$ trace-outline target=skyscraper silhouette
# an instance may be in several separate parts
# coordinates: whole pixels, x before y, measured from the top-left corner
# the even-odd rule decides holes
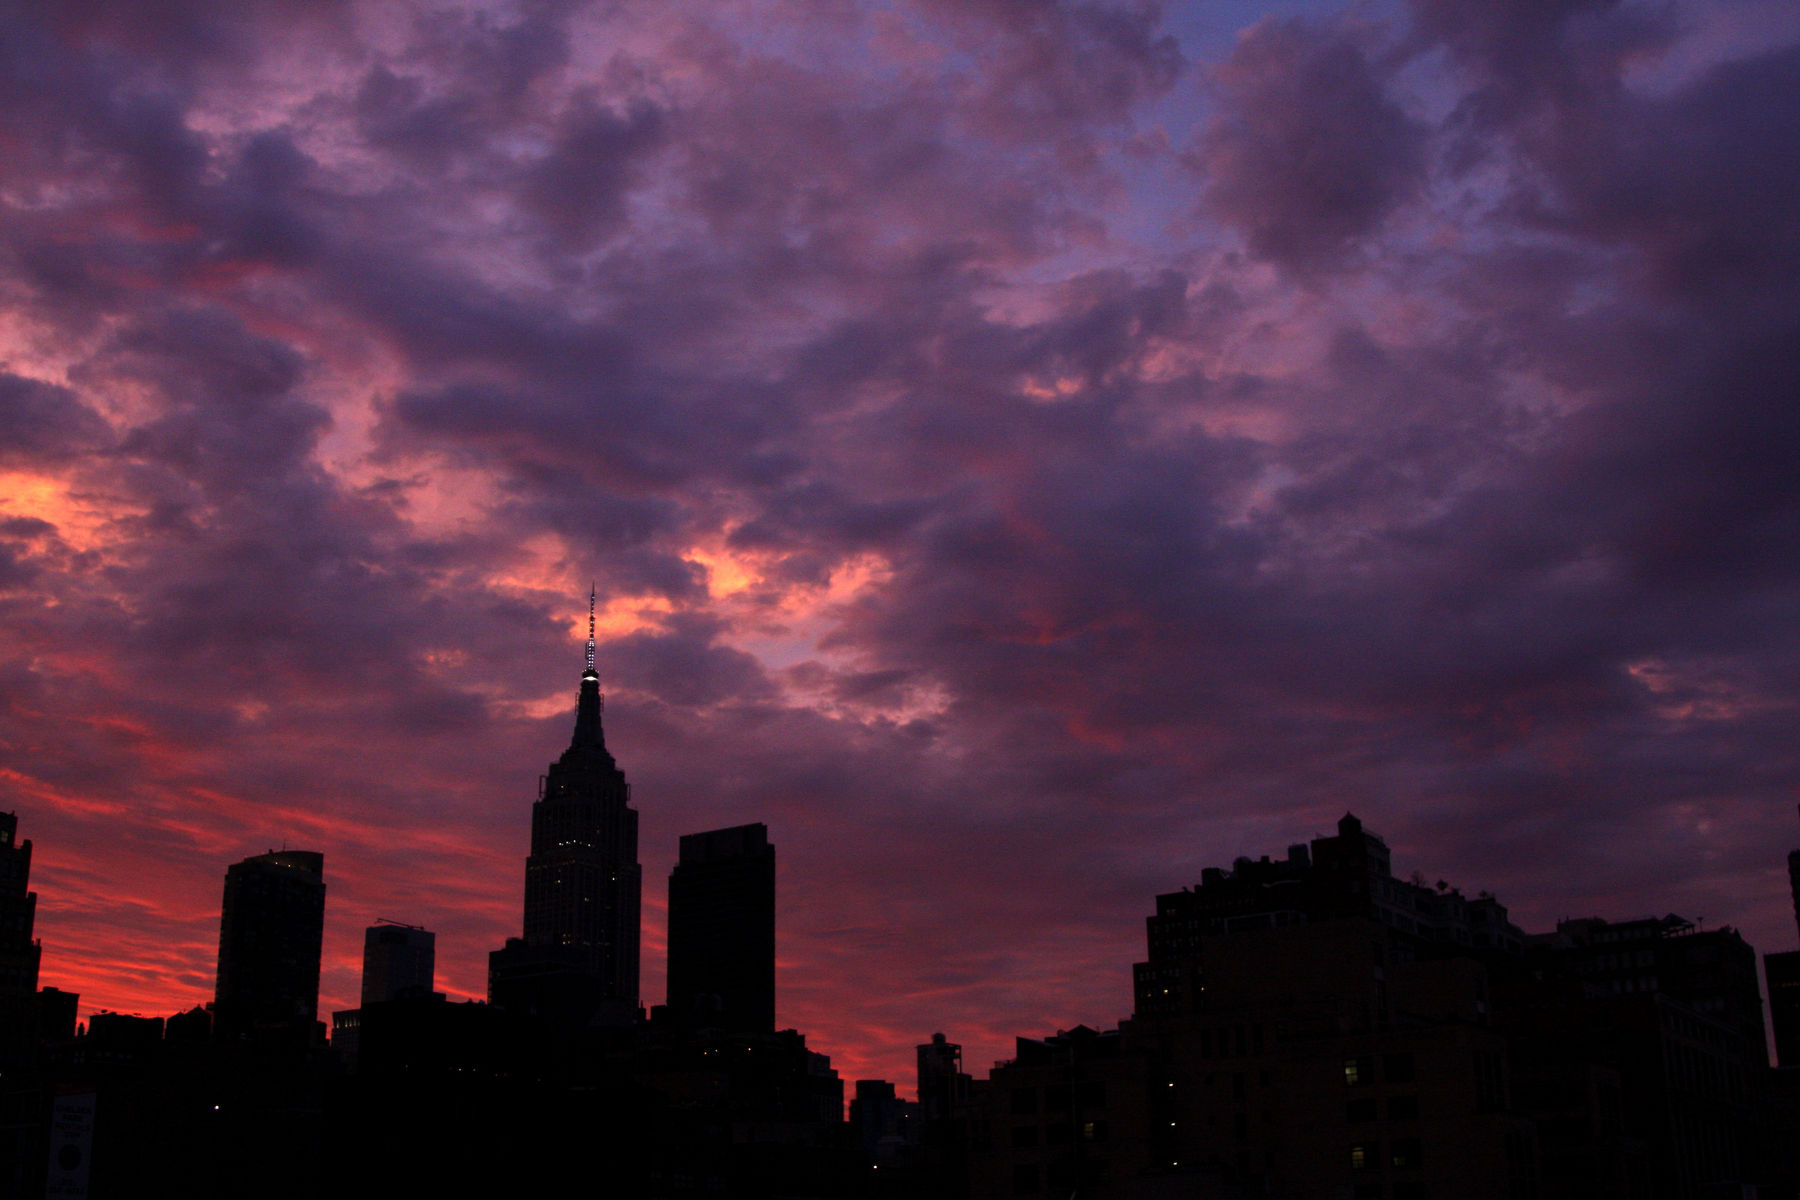
[[[775,849],[768,841],[766,825],[758,823],[681,836],[679,858],[669,881],[668,938],[668,1007],[676,1020],[738,1032],[772,1032],[775,1018]]]
[[[252,857],[232,865],[227,871],[221,908],[220,942],[215,998],[215,1027],[220,1038],[231,1042],[253,1036],[305,1041],[311,1037],[316,1020],[326,887],[322,876],[323,854],[283,849]]]
[[[37,895],[28,889],[32,844],[29,839],[19,843],[16,838],[17,818],[14,813],[0,813],[0,999],[16,999],[28,1001],[36,995],[42,947],[33,937]]]
[[[407,995],[428,995],[433,991],[435,960],[435,934],[423,928],[389,921],[382,921],[367,928],[365,935],[361,999],[363,1005],[392,1000]]]
[[[1800,950],[1765,954],[1764,961],[1770,1020],[1778,1063],[1784,1069],[1800,1067]],[[1800,848],[1789,852],[1787,862],[1791,893],[1797,925],[1800,925]]]
[[[566,1024],[629,1022],[638,1008],[641,868],[637,860],[637,813],[629,805],[629,785],[604,743],[601,693],[595,664],[594,597],[591,592],[589,633],[571,744],[540,780],[538,798],[532,807],[530,852],[526,864],[524,933],[489,955],[489,994],[494,1005]]]

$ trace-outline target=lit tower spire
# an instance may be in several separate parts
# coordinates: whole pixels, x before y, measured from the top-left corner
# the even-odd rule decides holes
[[[638,814],[630,806],[630,786],[603,741],[601,689],[596,666],[597,584],[590,586],[589,628],[571,743],[539,779],[538,797],[531,810],[531,848],[525,866],[523,937],[510,939],[489,957],[489,998],[499,1008],[549,1021],[554,1028],[573,1034],[593,1024],[630,1025],[636,1020],[639,981],[641,866],[637,860]]]
[[[583,678],[593,677],[597,680],[596,661],[596,641],[595,606],[597,591],[597,586],[591,582],[590,593],[589,633],[586,645],[586,666]]]
[[[587,747],[597,749],[600,754],[606,755],[602,726],[603,700],[596,665],[596,614],[597,586],[591,584],[590,593],[589,631],[585,652],[585,668],[581,676],[574,735],[571,748]]]

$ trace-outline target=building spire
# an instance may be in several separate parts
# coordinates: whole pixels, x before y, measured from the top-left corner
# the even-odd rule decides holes
[[[602,727],[603,701],[596,666],[596,616],[597,586],[590,585],[589,629],[585,653],[585,668],[581,677],[575,728],[570,748],[597,747],[604,753],[604,739]]]
[[[589,630],[586,645],[586,665],[583,678],[593,677],[597,679],[596,661],[595,614],[595,606],[597,591],[597,586],[591,582],[590,597]]]

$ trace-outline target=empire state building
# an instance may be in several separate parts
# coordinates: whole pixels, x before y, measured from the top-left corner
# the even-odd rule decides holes
[[[523,938],[509,938],[502,949],[490,953],[489,996],[495,1006],[535,1016],[565,1027],[628,1023],[636,1017],[638,1003],[641,869],[637,859],[638,813],[629,806],[629,784],[605,745],[602,724],[603,700],[595,667],[594,596],[591,592],[589,633],[571,744],[539,780],[539,795],[532,808],[530,853],[526,861]]]

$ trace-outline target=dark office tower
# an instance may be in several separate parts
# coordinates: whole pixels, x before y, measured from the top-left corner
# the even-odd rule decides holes
[[[16,841],[17,817],[12,813],[0,813],[0,998],[28,999],[36,995],[41,953],[40,945],[33,936],[37,894],[28,890],[32,844],[29,840],[20,843]]]
[[[1765,954],[1764,965],[1776,1062],[1781,1068],[1800,1068],[1800,951]]]
[[[920,1189],[918,1194],[954,1197],[970,1195],[967,1184],[970,1168],[972,1079],[963,1071],[961,1045],[949,1042],[944,1033],[934,1033],[928,1043],[917,1045],[917,1109],[919,1148],[917,1160]],[[996,1128],[1005,1129],[1008,1125],[996,1122]]]
[[[922,1119],[928,1123],[950,1120],[968,1100],[971,1080],[962,1070],[962,1046],[948,1041],[942,1032],[933,1034],[931,1042],[916,1046],[917,1068],[917,1095]]]
[[[326,887],[322,875],[323,855],[316,852],[282,850],[248,858],[228,868],[222,902],[220,943],[215,1000],[215,1031],[222,1040],[239,1041],[249,1038],[310,1039],[316,1020]]]
[[[1794,849],[1789,852],[1787,859],[1790,890],[1797,928],[1800,928],[1800,849]]]
[[[775,853],[763,824],[757,823],[680,837],[679,860],[670,877],[668,915],[668,1008],[676,1020],[738,1032],[773,1032],[775,1019]]]
[[[532,809],[530,853],[526,863],[524,934],[490,955],[489,992],[495,1006],[540,1016],[561,1025],[629,1022],[637,1012],[641,870],[637,857],[637,813],[629,805],[629,784],[604,744],[601,693],[595,663],[593,596],[591,592],[589,634],[571,745],[540,779],[539,796]]]
[[[362,1006],[395,999],[405,995],[428,995],[434,990],[435,934],[425,928],[388,921],[381,921],[366,930],[361,995]]]
[[[1764,968],[1768,995],[1770,1020],[1778,1065],[1783,1068],[1800,1068],[1800,950],[1764,955]],[[1800,923],[1800,848],[1788,853],[1788,867],[1790,886],[1797,922]]]

